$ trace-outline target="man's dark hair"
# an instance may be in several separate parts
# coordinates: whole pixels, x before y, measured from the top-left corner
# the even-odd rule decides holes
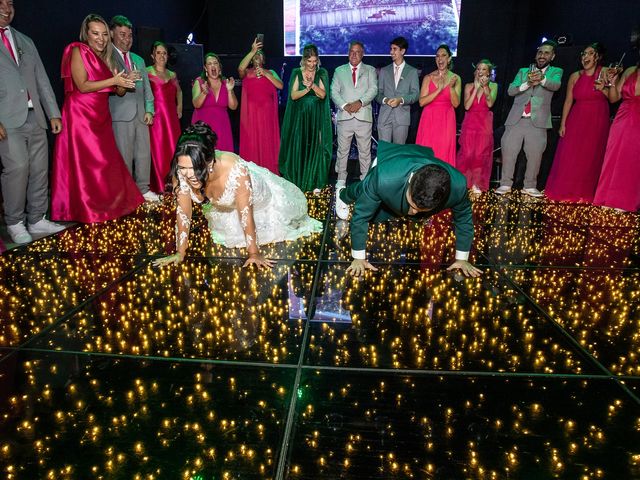
[[[553,53],[555,54],[558,46],[558,44],[556,41],[548,39],[543,42],[542,42],[540,46],[544,46],[545,45],[549,46],[553,49]]]
[[[443,167],[436,165],[426,165],[415,172],[412,177],[410,183],[410,195],[413,202],[418,208],[423,209],[438,210],[443,208],[449,198],[451,187],[451,181],[449,173]]]
[[[405,49],[403,50],[408,51],[409,44],[405,37],[400,36],[393,39],[390,43],[391,45],[395,45],[399,47],[401,49]]]
[[[111,31],[117,27],[127,27],[131,29],[134,27],[128,18],[122,15],[117,15],[113,17],[112,16],[109,27]]]

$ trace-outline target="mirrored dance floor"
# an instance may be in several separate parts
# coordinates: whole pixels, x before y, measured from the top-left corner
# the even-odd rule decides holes
[[[241,268],[246,252],[213,246],[204,217],[196,210],[188,258],[180,265],[157,270],[149,262],[173,249],[174,215],[171,203],[144,206],[128,217],[104,224],[79,226],[0,255],[0,477],[10,479],[439,479],[640,479],[640,218],[584,205],[533,201],[515,193],[505,198],[489,193],[474,200],[475,237],[471,260],[483,270],[481,278],[467,279],[443,270],[453,259],[454,243],[449,214],[440,214],[426,222],[399,221],[371,226],[368,250],[379,271],[357,280],[345,275],[350,253],[348,225],[334,216],[330,191],[310,199],[310,214],[324,222],[323,232],[301,240],[267,247],[264,252],[278,263],[270,272]]]

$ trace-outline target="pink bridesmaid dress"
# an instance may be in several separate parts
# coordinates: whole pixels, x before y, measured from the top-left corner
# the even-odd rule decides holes
[[[234,152],[233,140],[230,121],[228,113],[228,95],[224,81],[216,98],[212,89],[210,88],[201,107],[194,110],[191,123],[194,124],[198,121],[203,121],[209,125],[216,133],[218,140],[215,149],[225,151]],[[195,80],[200,83],[201,89],[204,82],[202,78],[199,77]]]
[[[605,153],[610,124],[608,99],[599,91],[594,88],[594,81],[600,73],[600,68],[591,76],[581,73],[573,88],[574,103],[566,119],[564,137],[560,138],[544,194],[551,200],[589,203],[593,201]]]
[[[74,42],[66,47],[63,54],[61,71],[64,84],[65,98],[62,111],[62,130],[57,137],[54,152],[51,187],[52,195],[51,218],[56,220],[92,223],[114,219],[133,211],[145,201],[127,168],[115,142],[108,100],[113,88],[106,88],[96,92],[83,93],[78,90],[71,77],[71,57],[73,48],[78,48],[90,81],[105,80],[113,76],[108,66],[84,43]]]
[[[239,151],[242,158],[268,169],[274,173],[279,175],[278,162],[278,157],[280,145],[280,132],[278,114],[278,108],[277,89],[270,80],[264,77],[258,78],[253,68],[247,70],[242,82],[242,93],[240,109],[240,142]]]
[[[603,165],[594,200],[595,205],[611,207],[633,212],[640,210],[640,95],[636,95],[636,87],[639,75],[637,68],[634,73],[628,76],[622,88],[622,103],[611,126]]]
[[[455,111],[451,102],[451,98],[450,85],[440,92],[434,100],[423,108],[418,128],[416,140],[416,144],[427,146],[433,149],[435,157],[454,166],[456,165],[456,124]],[[430,80],[428,92],[430,94],[437,89],[436,85]]]
[[[177,94],[179,86],[176,75],[166,81],[149,71],[149,78],[154,99],[155,113],[153,124],[149,127],[152,159],[150,182],[150,189],[155,192],[164,192],[167,177],[177,142],[181,132],[177,111]]]
[[[468,188],[475,185],[484,191],[488,190],[493,162],[493,148],[494,144],[493,131],[493,114],[488,106],[486,97],[483,93],[479,99],[475,98],[470,108],[465,113],[459,140],[460,148],[456,161],[456,167],[466,176]]]

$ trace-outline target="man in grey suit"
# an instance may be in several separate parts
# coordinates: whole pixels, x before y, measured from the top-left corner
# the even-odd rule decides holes
[[[520,69],[513,82],[509,85],[508,94],[514,98],[514,103],[505,122],[505,131],[501,139],[502,161],[502,175],[500,187],[495,190],[497,194],[503,195],[512,189],[515,166],[518,155],[523,146],[527,161],[523,192],[531,197],[542,197],[543,195],[537,188],[536,183],[543,153],[547,143],[547,129],[552,128],[550,105],[553,94],[560,88],[563,69],[549,65],[555,57],[555,41],[546,41],[541,44],[536,53],[535,62],[532,66]]]
[[[416,69],[405,62],[404,57],[408,49],[408,41],[403,37],[398,37],[391,41],[390,53],[393,63],[381,69],[379,76],[377,102],[381,105],[378,118],[378,136],[380,140],[404,145],[407,137],[410,125],[410,105],[416,102],[419,97],[419,90],[418,73]]]
[[[61,117],[50,82],[33,41],[28,37],[9,26],[15,15],[13,0],[0,0],[0,35],[2,39],[0,46],[0,154],[2,161],[1,183],[4,202],[4,214],[8,232],[13,242],[23,244],[32,241],[32,234],[48,234],[62,231],[64,227],[44,219],[48,206],[48,167],[47,116],[54,134],[61,131]],[[28,224],[25,228],[25,216]]]
[[[365,65],[362,61],[365,52],[363,43],[354,40],[349,46],[349,63],[338,67],[335,71],[331,85],[331,98],[338,109],[337,120],[337,135],[338,143],[336,163],[336,171],[338,175],[336,191],[345,186],[347,177],[347,164],[352,139],[355,135],[358,148],[361,181],[367,173],[371,162],[371,145],[372,123],[373,119],[371,103],[377,95],[377,81],[375,69],[369,65]]]
[[[148,201],[159,201],[159,196],[149,190],[151,160],[149,131],[148,126],[153,123],[154,109],[154,100],[144,60],[139,56],[129,51],[133,43],[132,24],[128,19],[120,14],[112,18],[110,25],[110,32],[114,48],[113,54],[114,64],[118,66],[118,70],[124,70],[136,83],[135,89],[127,91],[123,97],[115,95],[110,96],[110,109],[116,142],[125,162],[144,198]]]

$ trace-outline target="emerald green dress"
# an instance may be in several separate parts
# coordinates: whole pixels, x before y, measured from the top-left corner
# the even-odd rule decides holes
[[[282,176],[299,187],[303,191],[309,191],[327,186],[333,146],[330,110],[329,105],[329,84],[327,70],[319,67],[313,82],[319,85],[320,79],[327,94],[324,99],[319,99],[312,90],[304,96],[295,101],[289,96],[281,132],[281,142],[279,156],[279,169]],[[298,79],[298,90],[304,90],[302,73],[300,68],[295,68],[292,73],[289,85],[289,92],[291,92],[296,78]]]

